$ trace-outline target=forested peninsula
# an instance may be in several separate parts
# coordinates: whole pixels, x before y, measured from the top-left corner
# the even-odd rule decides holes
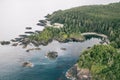
[[[92,77],[89,78],[92,80],[119,80],[120,78],[120,74],[119,76],[120,70],[120,28],[120,3],[110,3],[112,4],[104,5],[94,5],[77,7],[65,10],[59,10],[47,15],[46,18],[47,21],[50,21],[51,26],[52,25],[56,23],[59,23],[64,25],[64,26],[59,28],[49,27],[47,24],[46,27],[42,32],[38,34],[39,33],[30,36],[30,39],[42,42],[46,42],[47,43],[52,40],[55,39],[63,42],[67,40],[74,39],[80,41],[78,40],[83,40],[83,36],[81,36],[81,33],[88,32],[94,32],[107,35],[109,40],[110,40],[110,44],[106,45],[96,45],[89,49],[83,52],[80,56],[80,58],[77,63],[79,68],[82,69],[87,69],[90,73],[88,74]],[[82,80],[80,79],[84,77],[79,76],[77,72],[74,76],[76,77],[76,80]]]

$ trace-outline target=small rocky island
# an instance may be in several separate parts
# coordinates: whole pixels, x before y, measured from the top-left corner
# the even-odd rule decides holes
[[[28,61],[25,62],[21,65],[24,67],[28,67],[32,68],[34,66],[33,63],[32,63]]]
[[[10,43],[10,41],[0,41],[0,44],[3,45],[9,45]]]
[[[26,27],[27,30],[31,30],[33,28],[31,27]]]
[[[52,51],[50,52],[49,52],[44,56],[46,56],[50,59],[56,59],[58,56],[58,52]]]

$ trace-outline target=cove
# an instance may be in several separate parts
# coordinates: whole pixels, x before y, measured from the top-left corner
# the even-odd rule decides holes
[[[91,47],[96,44],[100,44],[98,43],[102,40],[99,38],[92,37],[83,42],[77,42],[59,43],[58,41],[54,41],[50,43],[46,46],[38,46],[42,49],[38,51],[32,51],[28,53],[24,50],[26,49],[22,49],[21,46],[14,47],[8,46],[0,46],[1,50],[0,63],[0,80],[67,80],[65,76],[66,71],[75,64],[79,57],[81,52],[86,49],[88,48],[86,47]],[[45,54],[50,51],[56,51],[58,52],[58,56],[55,60],[51,60],[45,57]],[[29,61],[33,63],[34,65],[35,66],[31,68],[23,67],[22,68],[22,63],[26,61]],[[28,46],[28,48],[32,48],[34,46]],[[61,50],[61,48],[66,48],[66,50]]]

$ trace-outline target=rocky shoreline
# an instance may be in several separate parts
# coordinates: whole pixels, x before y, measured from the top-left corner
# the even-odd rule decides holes
[[[76,64],[67,71],[65,76],[69,79],[72,80],[91,80],[91,75],[89,69],[83,69],[78,67],[78,64]]]

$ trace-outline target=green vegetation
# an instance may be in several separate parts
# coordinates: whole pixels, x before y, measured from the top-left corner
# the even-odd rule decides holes
[[[64,24],[64,25],[63,29],[65,33],[69,34],[73,32],[78,32],[76,33],[82,32],[80,33],[87,32],[95,32],[105,34],[109,37],[109,39],[112,43],[110,44],[117,48],[120,47],[120,3],[111,3],[113,4],[105,5],[98,5],[88,6],[78,7],[66,10],[61,10],[57,11],[52,14],[48,16],[47,16],[49,21],[50,19],[51,23],[60,23]]]
[[[48,27],[44,29],[41,33],[37,33],[30,36],[29,38],[32,40],[39,41],[37,42],[43,43],[47,43],[53,40],[53,39],[57,40],[61,42],[65,42],[70,40],[68,39],[75,39],[76,41],[80,41],[84,39],[82,35],[81,37],[81,33],[73,32],[72,32],[68,34],[69,33],[65,32],[63,28],[58,29],[60,28],[58,28]]]
[[[119,65],[120,61],[120,51],[118,54],[117,50],[109,45],[95,45],[95,46],[88,50],[84,51],[80,57],[79,61],[78,62],[79,67],[82,68],[86,68],[90,70],[92,76],[92,80],[119,80],[120,78],[119,71],[120,73],[120,63]]]
[[[51,21],[51,24],[55,23],[59,23],[64,24],[64,27],[62,28],[55,28],[49,27],[45,28],[39,35],[38,33],[31,36],[30,35],[30,39],[35,40],[40,42],[44,42],[46,43],[54,39],[58,40],[59,41],[65,41],[68,39],[73,39],[80,40],[84,38],[80,35],[80,33],[87,32],[92,32],[101,33],[107,35],[110,41],[111,41],[110,45],[96,45],[90,49],[83,52],[78,62],[80,68],[88,68],[90,71],[92,76],[92,80],[119,80],[120,78],[120,74],[119,76],[120,70],[120,50],[114,49],[116,48],[120,48],[120,3],[111,3],[113,4],[105,5],[98,5],[88,6],[78,7],[66,10],[61,10],[57,11],[50,15],[50,14],[46,16],[47,18],[47,20]]]

